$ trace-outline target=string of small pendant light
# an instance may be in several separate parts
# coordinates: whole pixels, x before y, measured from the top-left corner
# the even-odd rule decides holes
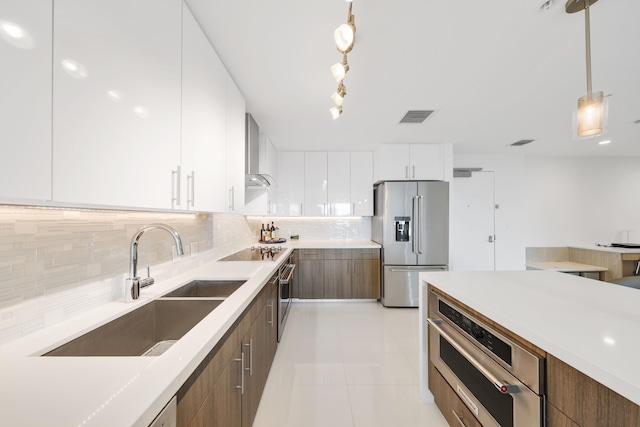
[[[342,106],[346,93],[346,88],[343,81],[346,74],[349,70],[349,66],[347,60],[347,55],[353,48],[355,41],[355,18],[352,12],[352,0],[345,0],[349,3],[348,16],[347,22],[339,26],[334,32],[334,41],[338,50],[343,56],[342,62],[339,62],[331,66],[331,73],[338,85],[336,91],[330,96],[335,105],[330,110],[333,120],[337,119],[342,113]]]

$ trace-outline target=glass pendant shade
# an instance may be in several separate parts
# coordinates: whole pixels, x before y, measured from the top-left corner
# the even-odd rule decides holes
[[[342,53],[348,53],[352,48],[354,43],[355,35],[355,30],[353,26],[347,23],[341,25],[335,30],[334,35],[334,41],[338,50]]]
[[[333,119],[334,120],[338,118],[342,113],[342,107],[340,106],[336,106],[338,107],[332,107],[330,110],[331,115]]]
[[[598,135],[604,131],[604,119],[603,92],[590,93],[578,99],[577,126],[577,136],[582,137]]]
[[[347,67],[342,63],[337,63],[332,66],[331,67],[331,72],[336,82],[339,82],[344,79],[345,76],[348,68],[348,65]]]
[[[341,83],[338,88],[331,96],[332,101],[338,106],[342,106],[346,92],[345,88]]]

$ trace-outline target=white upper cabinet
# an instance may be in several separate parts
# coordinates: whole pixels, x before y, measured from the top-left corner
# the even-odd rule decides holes
[[[442,145],[438,144],[379,144],[379,161],[378,180],[445,180],[444,155],[444,151]]]
[[[52,39],[52,0],[3,0],[0,9],[0,58],[2,58],[2,78],[0,82],[0,133],[2,140],[0,147],[0,199],[26,199],[46,201],[51,199],[51,104],[52,94],[51,71]]]
[[[305,152],[280,152],[280,172],[278,176],[278,190],[277,215],[292,216],[311,215],[303,211],[305,196]]]
[[[309,216],[321,216],[328,215],[327,196],[328,181],[327,176],[327,152],[304,152],[304,215]]]
[[[106,1],[56,0],[54,15],[53,90],[53,200],[61,202],[162,209],[180,208],[185,201],[183,193],[177,201],[176,168],[181,162],[181,76],[182,0],[110,0]]]
[[[352,210],[350,215],[359,216],[373,216],[373,152],[350,152],[350,174],[351,196]]]
[[[347,216],[352,215],[351,190],[351,184],[350,186],[351,176],[350,172],[351,166],[351,153],[347,152],[327,152],[327,201],[328,211],[326,214],[332,216]]]
[[[232,78],[227,73],[227,119],[226,142],[226,183],[227,205],[226,212],[231,213],[243,213],[245,200],[245,121],[246,107],[244,98]]]
[[[226,169],[227,85],[227,71],[195,19],[185,4],[183,10],[182,87],[181,202],[181,209],[215,212],[224,212],[226,208]]]

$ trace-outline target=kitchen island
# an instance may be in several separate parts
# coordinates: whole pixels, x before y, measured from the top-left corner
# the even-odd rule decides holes
[[[577,385],[578,377],[591,382],[589,387],[601,389],[601,396],[607,393],[607,400],[591,406],[592,411],[607,411],[607,406],[621,405],[634,416],[640,415],[640,372],[637,368],[637,358],[640,353],[640,342],[637,338],[637,331],[640,326],[640,294],[638,290],[555,272],[543,271],[513,271],[509,272],[449,272],[421,274],[421,356],[421,390],[424,401],[431,397],[428,390],[426,325],[428,285],[444,293],[546,353],[547,357],[547,392],[551,410],[559,380],[550,369],[560,365],[575,369],[575,374],[566,379],[560,394],[570,396],[570,388]],[[566,414],[576,418],[582,415]]]

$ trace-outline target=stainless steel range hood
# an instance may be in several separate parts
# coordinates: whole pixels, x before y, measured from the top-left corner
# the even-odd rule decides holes
[[[253,117],[248,113],[246,113],[246,131],[245,133],[246,139],[245,178],[245,186],[250,187],[268,187],[275,183],[275,179],[269,175],[260,173],[259,155],[260,151],[259,136],[259,127]]]

